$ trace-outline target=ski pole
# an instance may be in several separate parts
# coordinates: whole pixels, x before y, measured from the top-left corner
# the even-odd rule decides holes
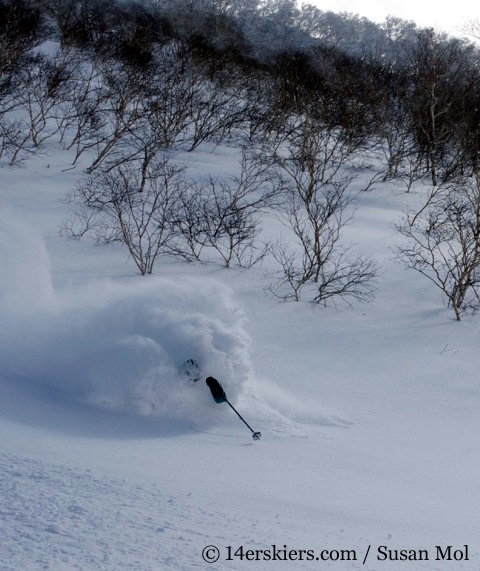
[[[238,416],[242,421],[249,429],[252,433],[252,438],[255,440],[259,440],[261,437],[261,433],[253,430],[228,400],[226,396],[225,392],[220,384],[214,377],[209,377],[205,380],[210,389],[215,402],[219,403],[226,402]]]
[[[252,438],[255,440],[259,440],[261,437],[261,433],[257,431],[257,432],[253,430],[245,420],[229,401],[230,400],[226,399],[225,400],[232,409],[243,422],[249,429],[252,433]]]

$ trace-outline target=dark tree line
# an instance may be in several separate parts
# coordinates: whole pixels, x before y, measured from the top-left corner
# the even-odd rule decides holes
[[[224,113],[225,100],[242,99],[234,121],[219,121],[212,128],[198,127],[194,149],[203,138],[222,138],[241,122],[248,122],[253,132],[261,121],[280,124],[288,117],[306,111],[344,132],[353,142],[375,143],[385,159],[385,178],[398,176],[410,181],[428,175],[435,186],[477,163],[480,97],[479,52],[472,44],[391,18],[380,26],[357,17],[322,12],[306,4],[301,9],[291,0],[190,0],[182,3],[177,0],[150,1],[126,0],[0,0],[0,116],[27,105],[18,92],[32,93],[32,76],[50,74],[50,83],[44,87],[48,96],[67,109],[72,99],[82,100],[90,111],[93,88],[107,92],[95,96],[119,100],[113,82],[128,83],[125,103],[130,106],[134,90],[140,100],[170,81],[162,67],[171,66],[186,88],[176,94],[177,101],[201,82],[211,82],[217,94],[223,88],[222,103],[192,97],[190,103],[204,108],[210,106],[210,116]],[[95,79],[74,78],[81,83],[90,82],[90,92],[81,96],[66,85],[80,58],[95,68]],[[22,144],[21,125],[2,124],[2,150],[8,146],[39,147],[34,135]],[[48,39],[58,42],[60,57],[32,50]],[[190,73],[198,77],[186,86],[184,77]]]
[[[284,298],[300,299],[300,293],[313,287],[312,298],[321,303],[333,297],[364,299],[371,297],[376,269],[371,259],[351,254],[340,232],[353,215],[353,169],[374,167],[370,181],[401,179],[409,190],[416,180],[429,180],[434,188],[460,188],[479,173],[480,127],[480,51],[471,43],[391,18],[380,26],[352,15],[337,15],[289,0],[0,0],[0,160],[15,165],[54,141],[73,152],[73,168],[82,161],[88,175],[76,193],[81,205],[67,231],[76,237],[91,232],[97,241],[123,240],[142,273],[151,273],[156,257],[174,254],[189,260],[203,260],[204,252],[216,252],[223,264],[249,265],[271,253],[281,269],[275,293]],[[175,150],[192,151],[205,142],[211,148],[228,141],[246,149],[237,181],[214,178],[192,181],[185,166],[174,163]],[[274,210],[288,229],[287,237],[276,244],[260,244],[259,211]]]

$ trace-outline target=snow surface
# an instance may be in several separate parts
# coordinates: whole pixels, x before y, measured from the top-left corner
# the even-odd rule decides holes
[[[325,309],[308,303],[279,303],[265,293],[267,267],[249,271],[163,262],[152,277],[137,277],[125,251],[117,246],[99,247],[62,238],[57,231],[71,208],[63,199],[82,173],[68,170],[68,155],[57,152],[29,161],[24,168],[0,168],[0,571],[255,569],[419,570],[478,570],[480,566],[480,520],[478,478],[480,323],[478,315],[456,322],[429,282],[394,263],[392,248],[398,239],[394,227],[404,208],[419,199],[420,189],[410,194],[391,184],[360,195],[355,222],[347,231],[362,251],[372,253],[383,269],[374,303]],[[198,359],[205,374],[219,377],[232,401],[253,428],[263,433],[258,443],[227,405],[216,405],[203,381],[190,385],[178,376],[177,367],[190,356]],[[266,550],[274,545],[281,550],[356,550],[356,561],[285,561],[241,560],[233,555],[237,549]],[[195,152],[199,170],[235,168],[235,152],[220,148],[213,154]],[[377,561],[377,547],[428,551],[429,561]],[[461,551],[467,544],[469,560],[436,561],[436,546]],[[218,546],[221,558],[215,563],[204,562],[201,551],[207,546]]]

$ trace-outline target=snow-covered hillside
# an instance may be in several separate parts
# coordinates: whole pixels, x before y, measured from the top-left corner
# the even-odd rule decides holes
[[[204,569],[300,569],[476,571],[480,564],[480,514],[478,508],[478,439],[480,435],[479,318],[467,315],[458,323],[429,283],[394,262],[392,248],[398,239],[394,225],[404,209],[418,199],[418,191],[407,195],[400,186],[386,185],[360,195],[354,224],[348,227],[349,238],[374,257],[382,270],[374,303],[326,309],[306,302],[280,303],[266,293],[267,267],[245,270],[169,262],[158,263],[154,276],[140,277],[121,246],[100,247],[60,237],[59,228],[71,209],[63,199],[80,175],[80,169],[63,172],[69,158],[56,153],[30,160],[24,168],[0,168],[0,570],[5,571],[148,571]],[[262,437],[258,443],[226,404],[215,404],[203,380],[190,385],[177,374],[178,364],[192,356],[200,361],[205,375],[218,377],[235,407]],[[231,167],[231,153],[220,147],[213,155],[192,155],[220,170]]]

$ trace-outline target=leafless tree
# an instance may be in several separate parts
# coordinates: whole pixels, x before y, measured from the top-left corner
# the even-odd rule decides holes
[[[282,207],[281,218],[293,235],[293,239],[278,241],[273,248],[273,256],[281,267],[277,281],[269,289],[279,298],[300,301],[303,287],[310,283],[314,301],[325,305],[331,300],[340,299],[344,300],[353,299],[360,301],[368,301],[373,297],[375,279],[378,272],[376,264],[367,256],[355,255],[350,247],[345,246],[342,240],[342,230],[353,218],[353,196],[349,190],[347,180],[336,183],[332,182],[322,185],[321,191],[316,193],[306,202],[294,192],[290,192]]]
[[[294,236],[295,248],[283,242],[278,243],[272,252],[281,268],[277,288],[273,285],[271,289],[281,297],[299,300],[303,287],[311,282],[316,290],[313,299],[320,304],[335,297],[345,299],[352,298],[363,301],[372,298],[376,267],[369,257],[352,255],[347,247],[342,244],[342,229],[353,217],[353,197],[351,186],[353,179],[347,168],[352,157],[352,151],[347,141],[340,139],[334,129],[323,128],[307,114],[291,124],[284,138],[274,143],[270,140],[264,148],[272,169],[284,193],[285,199],[279,211],[281,219]],[[289,293],[280,293],[286,284],[290,289]]]
[[[103,128],[100,113],[105,97],[105,91],[103,87],[103,78],[101,70],[86,53],[74,48],[62,47],[61,51],[71,70],[71,79],[68,83],[68,89],[59,105],[57,117],[60,143],[68,149],[76,149],[74,164],[78,161],[83,152],[92,147]]]
[[[68,58],[63,58],[64,54],[60,52],[56,54],[48,55],[39,54],[30,60],[29,64],[19,69],[19,84],[11,99],[15,110],[15,118],[13,122],[17,127],[16,148],[12,153],[11,164],[15,164],[22,153],[35,153],[42,149],[47,141],[56,135],[60,129],[57,120],[60,103],[66,99],[73,74],[73,68]]]
[[[444,34],[438,34],[430,29],[418,31],[416,42],[407,50],[412,88],[407,107],[410,117],[417,151],[423,162],[434,186],[449,179],[456,166],[449,164],[449,152],[451,144],[455,137],[456,126],[463,111],[463,101],[471,87],[472,79],[471,70],[476,67],[473,46],[457,38],[449,38]]]
[[[180,198],[185,191],[184,165],[177,164],[167,157],[158,157],[149,165],[147,178],[143,179],[141,170],[135,162],[124,163],[107,171],[99,170],[87,178],[76,190],[74,198],[79,207],[72,218],[65,224],[64,229],[70,236],[78,238],[88,234],[93,235],[96,242],[107,243],[116,240],[125,244],[139,271],[143,275],[152,273],[156,261],[160,256],[170,254],[172,241],[176,231],[175,225],[180,204]]]
[[[389,66],[385,66],[379,71],[378,82],[378,96],[374,101],[372,113],[376,127],[378,144],[372,146],[384,166],[379,173],[383,181],[392,180],[401,180],[405,182],[408,192],[415,181],[425,176],[423,164],[415,142],[408,110],[408,93],[411,88],[406,78],[406,74],[391,70]]]
[[[428,279],[441,291],[446,300],[447,306],[453,309],[456,319],[460,320],[463,312],[467,310],[477,311],[480,305],[480,173],[478,169],[473,176],[467,179],[439,186],[430,192],[422,208],[416,212],[408,211],[398,226],[399,231],[407,240],[406,244],[398,247],[397,252],[398,259],[407,267],[415,270]]]
[[[242,97],[240,82],[233,86],[231,79],[227,78],[226,72],[217,74],[215,78],[208,78],[205,70],[200,70],[192,96],[189,117],[188,139],[189,151],[193,151],[204,141],[220,142],[226,139],[233,129],[243,124],[246,118],[247,103]]]
[[[470,18],[464,22],[460,29],[460,31],[464,33],[478,41],[480,38],[480,18]]]
[[[34,58],[32,50],[41,42],[43,35],[40,11],[36,5],[23,0],[7,0],[0,3],[0,157],[8,157],[10,161],[24,139],[26,126],[22,118],[18,117],[19,95],[23,90],[23,74],[32,67]]]
[[[97,65],[101,66],[101,72],[103,87],[102,105],[96,112],[96,120],[99,127],[95,138],[92,142],[97,154],[87,171],[91,174],[108,158],[111,164],[115,165],[118,156],[122,156],[121,147],[126,144],[126,139],[131,131],[140,120],[143,114],[143,99],[141,75],[139,71],[112,60],[98,62]]]
[[[76,111],[77,132],[73,140],[77,146],[77,160],[86,150],[95,151],[96,155],[88,170],[90,174],[99,167],[111,168],[124,162],[141,159],[145,170],[159,152],[184,146],[188,150],[192,150],[205,140],[219,140],[243,118],[243,105],[234,91],[227,90],[219,78],[210,79],[201,63],[196,63],[188,49],[177,40],[154,48],[148,69],[136,68],[111,59],[93,61],[96,74],[86,76],[82,88],[73,101]]]
[[[250,267],[264,258],[269,249],[268,243],[261,244],[259,240],[260,227],[259,214],[274,203],[278,194],[278,188],[273,184],[267,167],[253,153],[243,150],[239,176],[224,178],[210,176],[193,183],[188,194],[184,196],[181,213],[178,219],[179,234],[181,238],[176,249],[177,253],[188,259],[202,260],[204,250],[216,252],[226,267],[230,267],[234,263],[244,267]]]

